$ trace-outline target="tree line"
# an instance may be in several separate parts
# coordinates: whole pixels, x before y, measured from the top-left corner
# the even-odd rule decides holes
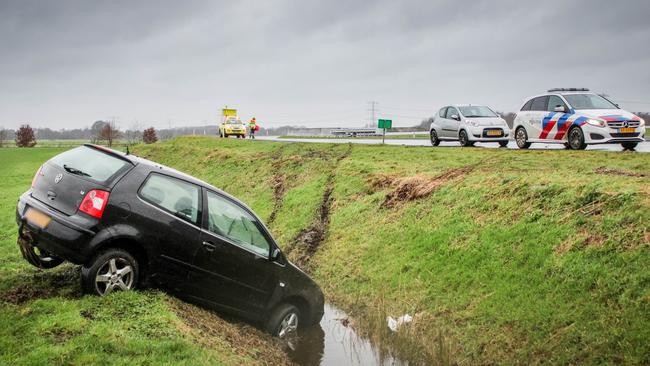
[[[28,124],[23,124],[16,130],[0,128],[0,147],[3,147],[13,137],[16,146],[21,147],[33,147],[37,145],[37,140],[88,140],[92,143],[103,144],[112,147],[115,142],[122,139],[129,145],[142,142],[147,143],[154,143],[159,139],[156,130],[152,127],[144,129],[128,129],[123,131],[118,128],[114,121],[96,121],[90,128],[66,130],[53,130],[49,128],[33,128]]]

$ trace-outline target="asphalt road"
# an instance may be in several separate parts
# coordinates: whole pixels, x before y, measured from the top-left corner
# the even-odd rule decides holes
[[[265,140],[269,140],[287,142],[305,142],[328,143],[347,143],[370,144],[381,144],[381,139],[345,138],[302,138],[298,139],[286,138],[280,138],[277,136],[256,136],[256,139]],[[427,146],[431,147],[430,141],[426,139],[386,139],[385,143],[389,145],[420,146]],[[623,151],[621,144],[603,144],[599,145],[588,145],[586,150],[611,151]],[[560,144],[553,144],[533,143],[530,148],[534,150],[553,149],[563,150],[564,146]],[[636,149],[637,152],[650,152],[650,141],[646,141],[639,144]],[[499,148],[498,143],[476,143],[476,147],[491,148]],[[441,142],[440,147],[460,147],[458,142]],[[507,148],[512,149],[517,149],[515,141],[510,141]]]

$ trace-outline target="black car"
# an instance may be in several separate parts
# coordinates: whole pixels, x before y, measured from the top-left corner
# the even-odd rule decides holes
[[[19,246],[26,261],[40,268],[53,268],[65,260],[82,265],[82,286],[85,292],[104,295],[116,290],[129,290],[150,283],[164,287],[187,299],[259,322],[271,333],[283,337],[300,326],[318,323],[323,315],[324,297],[318,285],[303,272],[285,258],[268,230],[251,210],[237,199],[198,179],[148,160],[95,145],[86,144],[55,156],[40,168],[33,179],[32,188],[23,194],[18,201],[16,215],[19,226]]]

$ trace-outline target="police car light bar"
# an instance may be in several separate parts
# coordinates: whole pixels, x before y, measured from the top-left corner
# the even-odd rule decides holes
[[[576,91],[583,91],[587,92],[590,90],[587,88],[551,88],[553,89],[549,89],[548,92],[569,91],[571,92]]]

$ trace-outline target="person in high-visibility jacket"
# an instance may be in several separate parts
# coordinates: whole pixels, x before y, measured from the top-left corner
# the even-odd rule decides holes
[[[258,129],[259,128],[256,123],[256,118],[254,117],[250,120],[249,125],[249,137],[252,139],[256,138],[255,137],[254,135],[255,133]]]

